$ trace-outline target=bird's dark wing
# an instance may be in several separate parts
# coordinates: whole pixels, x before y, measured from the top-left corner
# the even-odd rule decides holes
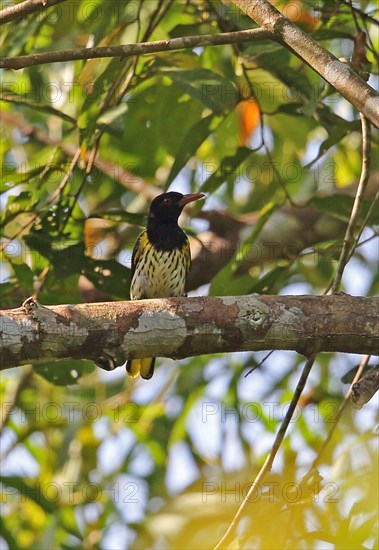
[[[132,255],[131,268],[131,278],[133,278],[136,266],[141,258],[146,246],[148,243],[147,231],[145,230],[140,233],[140,234],[137,239],[134,247]]]
[[[191,257],[190,246],[188,238],[186,238],[185,243],[184,243],[181,251],[183,255],[184,260],[184,264],[186,273],[190,270],[191,264]]]

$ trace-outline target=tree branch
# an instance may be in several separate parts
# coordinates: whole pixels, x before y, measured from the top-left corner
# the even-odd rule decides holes
[[[347,261],[349,260],[350,252],[355,248],[354,243],[354,234],[358,218],[365,194],[366,189],[370,174],[371,152],[371,129],[369,123],[361,113],[362,131],[362,167],[360,179],[351,214],[345,236],[338,264],[336,272],[331,289],[334,293],[338,291],[340,286],[343,274]]]
[[[226,211],[203,210],[196,216],[209,222],[209,229],[198,234],[197,239],[191,239],[191,249],[192,263],[187,282],[187,290],[193,290],[208,283],[237,253],[245,259],[239,263],[237,275],[241,275],[256,266],[262,266],[283,258],[292,260],[299,257],[306,248],[316,246],[313,252],[314,263],[334,263],[336,252],[344,238],[347,224],[341,219],[322,213],[314,207],[309,206],[299,207],[284,205],[273,213],[254,241],[246,241],[246,232],[252,233],[255,225],[259,219],[258,213],[249,213],[237,216]],[[97,156],[95,163],[97,169],[117,181],[126,188],[143,196],[150,201],[161,192],[158,188],[146,182],[135,174],[127,170],[121,165]],[[4,111],[0,113],[0,120],[11,128],[16,128],[35,142],[55,147],[61,143],[51,139],[47,133],[25,121],[21,113],[13,114]],[[107,238],[112,240],[109,257],[103,252],[102,259],[109,259],[124,248],[125,244],[130,242],[130,227],[124,230],[111,232],[107,227]],[[371,175],[364,196],[371,201],[373,210],[378,199],[376,192],[379,182],[379,171],[374,171]],[[85,302],[108,300],[103,292],[97,291],[92,287],[90,293],[87,287],[82,297]],[[331,189],[329,194],[340,193],[356,196],[357,184],[348,187]],[[66,155],[73,157],[78,148],[68,143],[64,143],[60,145]],[[336,239],[336,246],[326,250],[322,247],[318,248],[316,243]],[[316,172],[314,177],[324,182],[322,172]],[[360,230],[367,225],[368,212]],[[90,156],[87,150],[86,159]],[[16,295],[17,303],[20,298]]]
[[[281,349],[294,350],[308,356],[315,350],[320,351],[374,354],[379,353],[379,298],[354,297],[347,295],[321,296],[265,296],[250,295],[233,297],[201,297],[71,305],[41,306],[30,297],[19,309],[0,311],[0,324],[2,335],[2,370],[26,363],[66,358],[91,359],[100,364],[109,359],[116,365],[122,365],[126,359],[150,356],[160,356],[178,358],[221,352]]]
[[[61,3],[67,0],[24,0],[26,1],[10,6],[9,6],[0,11],[0,25],[7,23],[11,21],[20,17],[23,17],[41,10],[46,9],[60,3]]]
[[[351,67],[343,63],[284,16],[266,0],[232,0],[236,5],[260,26],[266,28],[274,35],[274,39],[280,42],[285,47],[290,50],[306,63],[353,105],[375,126],[379,128],[379,96],[374,89],[366,84]]]
[[[116,46],[110,46],[52,52],[47,52],[15,57],[6,57],[0,58],[0,68],[19,69],[31,66],[57,62],[108,57],[118,57],[122,58],[139,55],[204,46],[217,45],[257,41],[266,39],[279,41],[285,47],[289,49],[312,68],[360,111],[375,127],[379,127],[379,96],[352,68],[339,60],[286,18],[266,0],[233,0],[242,10],[259,24],[263,28],[242,31],[184,37],[158,41]]]
[[[375,394],[379,389],[379,365],[377,365],[368,372],[362,379],[352,385],[352,389],[351,394],[353,406],[357,409],[361,409]]]
[[[114,46],[106,46],[72,50],[39,53],[15,57],[4,57],[0,58],[0,68],[13,69],[19,69],[32,66],[58,62],[111,57],[117,57],[124,58],[133,56],[175,50],[185,49],[203,46],[209,46],[224,45],[234,43],[259,41],[267,39],[273,39],[273,35],[269,30],[263,29],[255,29],[241,31],[215,34],[199,35],[156,41]]]

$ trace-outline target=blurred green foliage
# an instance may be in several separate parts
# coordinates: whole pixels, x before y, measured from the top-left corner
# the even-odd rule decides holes
[[[222,209],[241,219],[254,212],[254,222],[240,240],[250,247],[284,204],[294,203],[300,213],[305,206],[346,226],[361,168],[359,118],[351,106],[296,57],[278,44],[267,42],[167,52],[130,59],[104,59],[53,64],[3,73],[2,110],[1,232],[3,236],[1,292],[3,307],[16,307],[35,291],[42,304],[129,299],[131,249],[153,195],[168,188],[208,193],[208,209]],[[5,371],[1,381],[2,421],[2,516],[0,532],[5,548],[212,548],[225,531],[264,460],[292,396],[302,359],[294,354],[278,353],[246,378],[241,376],[262,360],[262,354],[236,354],[191,358],[178,364],[162,359],[152,382],[131,381],[118,372],[103,374],[90,362],[60,361]],[[330,429],[347,387],[340,379],[358,360],[326,353],[318,357],[289,433],[271,472],[248,507],[230,548],[372,548],[378,544],[375,523],[378,517],[378,456],[373,427],[374,410],[346,411],[320,461],[319,470],[302,482]],[[11,56],[97,45],[118,44],[251,28],[253,23],[232,4],[215,1],[71,0],[3,26],[2,55]],[[263,263],[241,273],[242,255],[232,250],[208,287],[211,294],[323,292],[332,278],[341,246],[341,236],[331,234],[293,259]],[[371,65],[371,80],[376,78],[375,24],[362,14],[375,8],[371,2],[357,2],[354,17],[347,3],[320,1],[312,14],[309,3],[281,1],[275,4],[337,56],[352,56],[355,35],[358,29],[367,31],[367,58]],[[372,296],[379,290],[376,260],[365,246],[358,246],[346,285]],[[367,224],[361,240],[371,246],[379,211],[373,207],[369,187],[360,222]],[[373,178],[378,169],[378,136],[374,133],[372,146]],[[289,227],[277,226],[278,236]]]

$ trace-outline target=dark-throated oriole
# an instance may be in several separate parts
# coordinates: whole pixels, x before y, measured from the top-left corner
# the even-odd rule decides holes
[[[178,225],[178,219],[185,205],[203,197],[203,194],[190,194],[184,195],[177,192],[169,192],[157,196],[152,202],[149,210],[147,227],[138,237],[132,255],[132,275],[130,293],[131,300],[184,296],[186,276],[191,264],[190,248],[188,238],[184,232]],[[127,360],[126,369],[130,376],[135,377],[139,375],[145,379],[150,379],[154,372],[155,358]]]

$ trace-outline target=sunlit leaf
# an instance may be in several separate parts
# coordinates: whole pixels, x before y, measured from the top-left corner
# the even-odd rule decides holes
[[[213,115],[209,115],[202,119],[193,126],[181,142],[180,147],[166,182],[166,189],[179,173],[203,142],[222,121],[222,117],[216,117]]]

